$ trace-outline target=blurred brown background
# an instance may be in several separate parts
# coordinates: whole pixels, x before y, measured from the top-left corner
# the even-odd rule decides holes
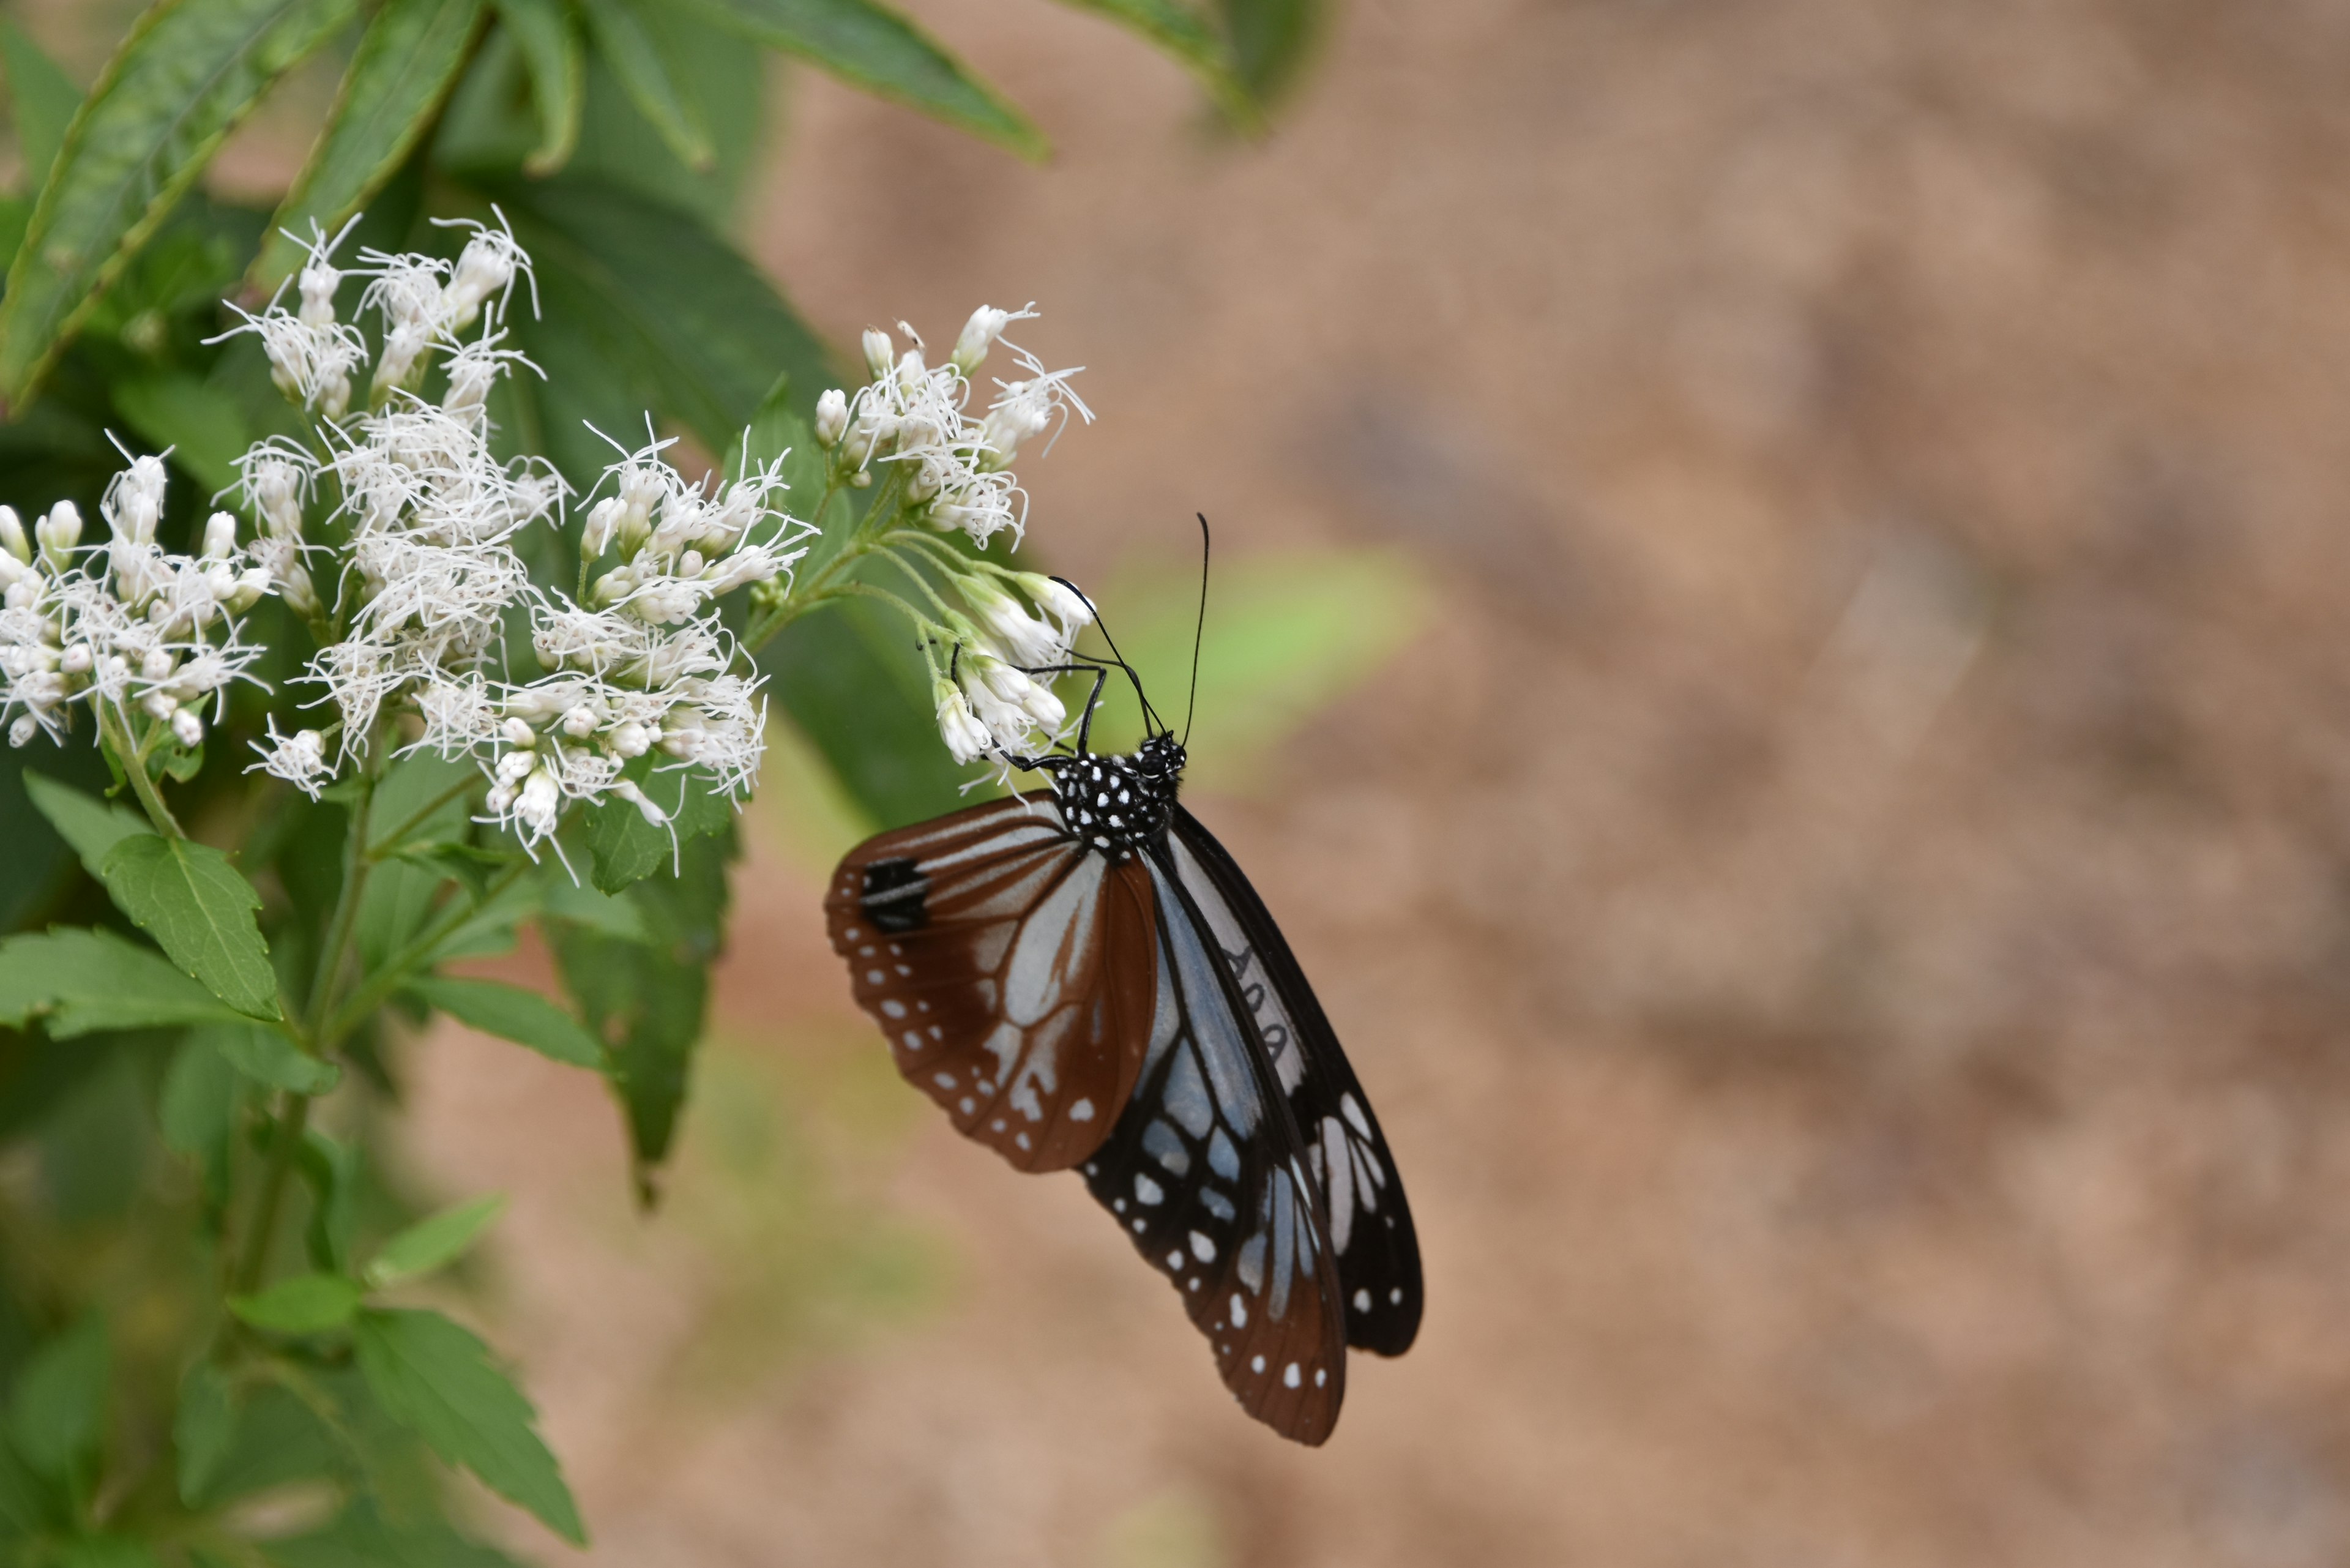
[[[682,1165],[654,1221],[629,1214],[617,1122],[589,1080],[458,1034],[427,1046],[411,1139],[422,1184],[515,1192],[484,1310],[515,1346],[612,1564],[1597,1565],[2335,1564],[2350,1554],[2350,754],[2334,627],[2350,607],[2342,496],[2350,445],[2350,5],[2068,0],[1957,5],[1834,0],[1355,0],[1288,119],[1260,147],[1208,133],[1185,78],[1094,18],[1039,5],[941,0],[915,10],[1039,116],[1063,151],[1039,170],[804,77],[748,238],[837,340],[904,316],[941,339],[978,301],[1045,306],[1024,339],[1081,380],[1102,421],[1024,467],[1039,548],[1082,580],[1189,556],[1188,514],[1209,511],[1228,559],[1295,546],[1399,545],[1435,583],[1435,615],[1402,652],[1291,738],[1250,788],[1199,801],[1280,915],[1388,1123],[1418,1210],[1430,1277],[1419,1348],[1357,1370],[1328,1449],[1291,1449],[1236,1413],[1174,1303],[1071,1180],[1017,1178],[899,1087],[823,942],[817,891],[841,829],[786,754],[768,791]]]

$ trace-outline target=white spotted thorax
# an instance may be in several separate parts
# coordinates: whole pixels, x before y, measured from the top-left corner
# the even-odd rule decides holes
[[[1165,834],[1171,820],[1185,758],[1183,748],[1169,735],[1149,737],[1132,756],[1089,755],[1057,760],[1052,774],[1054,796],[1070,833],[1118,863],[1128,860]]]

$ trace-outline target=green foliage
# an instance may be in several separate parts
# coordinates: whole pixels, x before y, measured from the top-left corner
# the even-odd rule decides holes
[[[14,403],[27,397],[53,365],[65,339],[88,315],[270,83],[349,21],[357,0],[162,0],[134,29],[70,125],[31,217],[0,303],[0,395]]]
[[[312,801],[246,771],[265,723],[327,723],[297,680],[321,628],[265,600],[251,629],[265,655],[187,744],[125,704],[107,742],[0,752],[0,1146],[11,1169],[0,1231],[0,1562],[489,1568],[512,1561],[451,1527],[446,1466],[462,1467],[576,1543],[587,1531],[526,1399],[470,1330],[379,1296],[461,1261],[499,1213],[495,1197],[420,1215],[379,1151],[409,1029],[436,1012],[606,1079],[627,1122],[639,1194],[649,1202],[678,1138],[726,925],[741,806],[657,749],[628,770],[663,821],[618,799],[573,814],[542,864],[482,815],[487,784],[471,762],[415,753]],[[624,445],[680,432],[736,472],[780,460],[793,509],[822,532],[802,571],[838,568],[829,600],[770,639],[735,624],[775,701],[867,817],[898,823],[961,805],[963,777],[941,751],[923,655],[847,542],[884,513],[830,464],[807,423],[844,364],[733,241],[752,169],[777,119],[775,53],[1034,159],[1047,143],[1031,119],[927,29],[875,0],[156,0],[86,94],[11,23],[0,47],[24,182],[0,198],[0,497],[29,514],[66,498],[93,522],[120,452],[168,450],[175,474],[157,542],[192,551],[213,505],[242,506],[238,462],[258,440],[310,438],[223,300],[255,306],[300,265],[299,237],[365,212],[348,245],[456,254],[448,219],[510,225],[536,264],[498,323],[540,369],[493,394],[498,457],[545,459],[584,493]],[[925,1249],[882,1216],[822,1194],[785,1135],[723,1112],[703,1120],[725,1179],[703,1186],[682,1218],[748,1263],[715,1309],[716,1343],[836,1342],[922,1301],[937,1271]],[[1229,124],[1253,130],[1312,40],[1309,0],[1068,0],[1145,38],[1190,69]],[[341,79],[287,191],[253,208],[204,196],[199,183],[224,140],[298,62],[324,50]],[[1327,596],[1305,595],[1310,636],[1269,632],[1243,590],[1245,677],[1205,673],[1206,688],[1299,707],[1383,648],[1331,628]],[[557,961],[561,1000],[446,967],[507,949],[535,919]],[[579,571],[577,511],[569,535],[535,529],[527,565],[543,588]],[[271,1511],[289,1486],[334,1508],[291,1535]],[[352,279],[336,303],[350,322],[362,284]]]
[[[438,1313],[421,1310],[369,1309],[359,1314],[353,1336],[359,1365],[372,1393],[388,1415],[422,1438],[443,1460],[469,1469],[494,1490],[525,1508],[567,1540],[584,1546],[587,1532],[553,1456],[536,1432],[536,1412],[472,1333]]]

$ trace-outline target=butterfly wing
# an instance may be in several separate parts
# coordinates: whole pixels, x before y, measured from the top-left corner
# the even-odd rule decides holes
[[[1131,1096],[1149,1038],[1159,961],[1150,878],[1139,858],[1116,863],[1069,835],[1052,800],[1012,798],[981,805],[869,839],[843,857],[825,902],[831,941],[851,969],[853,995],[882,1028],[901,1074],[946,1109],[959,1130],[1029,1172],[1066,1168],[1093,1154]]]
[[[1335,1268],[1305,1147],[1245,1005],[1195,909],[1170,869],[1153,862],[1159,957],[1149,1052],[1137,1089],[1107,1139],[1083,1168],[1091,1193],[1117,1217],[1139,1252],[1175,1284],[1194,1324],[1210,1341],[1226,1385],[1248,1412],[1293,1440],[1319,1445],[1334,1428],[1344,1392],[1346,1324]]]
[[[1320,1189],[1347,1311],[1348,1344],[1386,1355],[1401,1355],[1414,1342],[1423,1306],[1422,1275],[1413,1221],[1389,1148],[1331,1026],[1273,918],[1231,856],[1194,816],[1178,806],[1170,836],[1170,859],[1242,991],[1307,1147],[1308,1162]]]

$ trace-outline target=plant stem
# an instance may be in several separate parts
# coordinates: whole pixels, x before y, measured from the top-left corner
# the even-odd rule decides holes
[[[266,1266],[279,1211],[295,1157],[304,1138],[310,1105],[309,1097],[286,1091],[281,1094],[276,1136],[273,1141],[254,1220],[230,1288],[234,1293],[250,1293],[259,1283]]]
[[[126,719],[115,705],[100,701],[95,704],[101,734],[122,765],[124,774],[156,829],[166,838],[182,838],[186,836],[146,772],[145,759],[130,742]]]

